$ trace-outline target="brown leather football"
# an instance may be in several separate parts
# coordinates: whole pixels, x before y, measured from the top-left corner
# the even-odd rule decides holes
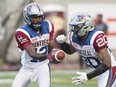
[[[53,49],[51,55],[51,57],[54,63],[55,61],[57,63],[58,61],[58,63],[62,62],[65,57],[65,54],[63,50],[59,49]]]

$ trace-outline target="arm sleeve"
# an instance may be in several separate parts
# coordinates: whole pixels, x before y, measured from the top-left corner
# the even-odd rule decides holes
[[[105,34],[103,33],[99,33],[95,38],[93,44],[94,47],[97,52],[98,52],[104,48],[107,48],[108,46],[107,38]]]
[[[68,54],[70,54],[70,48],[69,43],[68,45],[65,41],[64,43],[60,44],[62,50]]]
[[[31,44],[31,42],[28,36],[24,33],[20,31],[16,31],[15,34],[15,38],[18,45],[18,49],[19,47],[21,50],[25,50],[23,49],[30,44]]]

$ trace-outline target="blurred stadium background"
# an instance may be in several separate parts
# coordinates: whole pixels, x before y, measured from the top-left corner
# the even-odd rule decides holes
[[[22,12],[24,6],[31,2],[36,2],[40,4],[43,8],[45,12],[46,16],[46,19],[51,21],[54,23],[55,27],[55,36],[56,36],[63,33],[63,34],[67,35],[68,25],[69,20],[73,14],[74,14],[77,12],[84,11],[92,13],[92,14],[94,17],[99,13],[103,14],[103,19],[108,25],[108,35],[107,35],[110,48],[111,48],[116,58],[116,55],[116,9],[116,0],[0,0],[0,87],[8,87],[10,83],[10,86],[12,81],[17,71],[20,67],[20,58],[17,52],[16,45],[14,38],[14,32],[20,25],[24,24],[24,22]],[[62,64],[51,64],[52,72],[52,83],[54,87],[62,87],[60,86],[67,87],[76,87],[75,85],[71,84],[71,78],[75,73],[76,71],[74,70],[79,70],[82,68],[87,71],[89,70],[85,63],[81,64],[80,65],[79,55],[76,53],[72,54],[74,55],[66,55],[66,57]],[[97,85],[96,78],[92,81],[90,81],[84,85],[77,86],[80,87],[97,87],[96,85],[96,83]],[[32,86],[29,87],[37,87],[33,85],[36,83],[32,83]]]

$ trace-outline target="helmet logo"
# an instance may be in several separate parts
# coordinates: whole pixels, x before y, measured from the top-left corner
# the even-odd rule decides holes
[[[27,7],[27,11],[30,11],[32,6],[31,5]]]
[[[83,18],[83,16],[82,15],[78,15],[78,19],[80,22]]]

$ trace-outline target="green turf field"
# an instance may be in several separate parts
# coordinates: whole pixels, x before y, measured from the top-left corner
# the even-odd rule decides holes
[[[51,87],[97,87],[97,82],[96,78],[95,78],[90,81],[86,82],[86,83],[81,85],[77,85],[77,86],[71,83],[72,79],[70,79],[74,76],[76,76],[75,72],[76,74],[76,71],[74,70],[52,70],[51,75],[52,81],[51,79],[52,85]],[[0,87],[11,87],[11,83],[16,73],[17,72],[1,72],[0,70]],[[37,87],[37,84],[34,82],[30,82],[32,83],[28,86],[31,87]]]

